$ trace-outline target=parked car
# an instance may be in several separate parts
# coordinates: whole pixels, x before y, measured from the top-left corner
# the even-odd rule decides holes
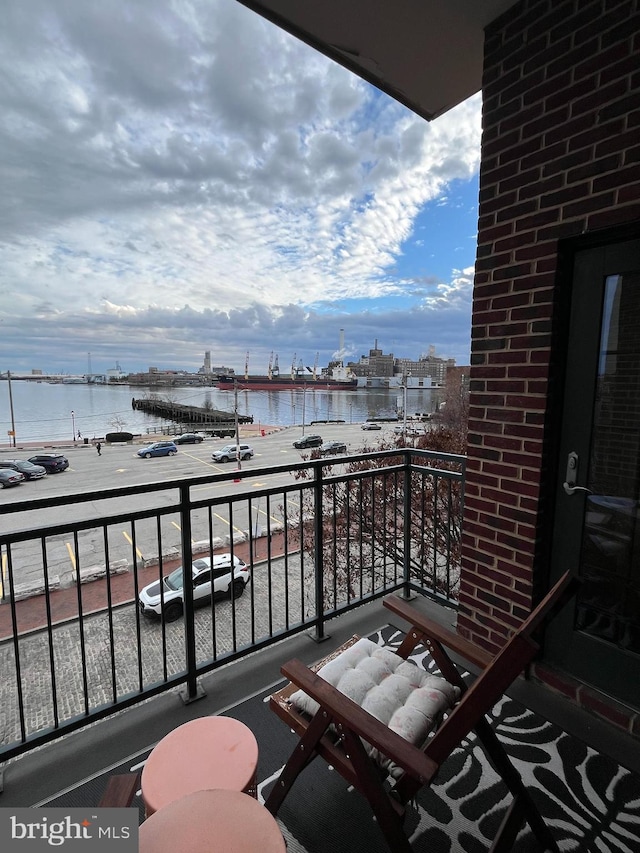
[[[209,602],[213,594],[214,599],[221,598],[237,598],[243,593],[251,573],[250,567],[234,555],[232,572],[232,557],[230,553],[213,556],[213,562],[208,558],[198,559],[192,563],[193,598],[195,606]],[[168,622],[173,621],[182,615],[184,608],[184,573],[181,565],[160,581],[156,581],[144,587],[139,594],[139,609],[144,616],[159,616]]]
[[[381,426],[379,423],[373,422],[366,422],[362,424],[361,429],[364,430],[381,430]]]
[[[347,452],[347,447],[345,443],[338,441],[331,441],[323,444],[320,448],[320,455],[333,455]]]
[[[39,465],[45,468],[45,469],[48,474],[61,472],[65,470],[70,466],[67,458],[60,454],[37,454],[37,455],[30,457],[28,461],[35,465]]]
[[[204,440],[204,436],[198,433],[185,433],[181,435],[174,438],[173,440],[176,445],[185,444],[193,444],[200,443]]]
[[[5,488],[21,484],[25,478],[23,474],[12,469],[2,468],[0,471],[0,485]]]
[[[323,441],[322,436],[313,434],[309,435],[303,436],[301,438],[293,442],[293,447],[297,449],[302,449],[322,446]]]
[[[399,424],[394,427],[394,432],[396,435],[417,436],[424,434],[424,431],[417,427],[411,426],[404,427],[403,425]]]
[[[236,461],[239,455],[241,460],[247,460],[254,456],[254,450],[250,445],[246,444],[234,445],[236,444],[228,444],[222,448],[213,452],[212,457],[213,461],[220,462]]]
[[[163,456],[174,456],[178,451],[176,444],[172,441],[159,441],[146,446],[137,451],[137,455],[142,458],[147,458]]]
[[[36,465],[26,460],[0,460],[0,468],[6,468],[22,473],[26,480],[40,479],[46,476],[47,472],[44,466],[40,465]]]

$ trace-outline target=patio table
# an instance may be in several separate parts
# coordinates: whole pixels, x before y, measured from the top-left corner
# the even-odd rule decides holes
[[[142,771],[141,782],[142,795],[147,816],[192,792],[210,789],[226,789],[256,796],[256,777],[258,754],[257,742],[251,730],[244,724],[232,718],[223,716],[206,716],[184,723],[163,737],[151,752]]]
[[[196,791],[163,807],[142,823],[139,832],[139,853],[222,853],[286,853],[286,845],[276,820],[265,807],[256,800],[244,793],[220,789]]]

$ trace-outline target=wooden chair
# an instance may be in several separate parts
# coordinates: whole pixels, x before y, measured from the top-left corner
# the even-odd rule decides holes
[[[123,774],[114,774],[110,776],[102,796],[99,803],[99,807],[109,807],[113,808],[122,807],[130,807],[139,788],[140,784],[140,773],[125,773]]]
[[[513,681],[533,659],[539,648],[533,636],[543,623],[569,600],[577,583],[567,572],[551,590],[495,657],[446,628],[427,619],[404,601],[394,596],[384,598],[384,605],[412,625],[396,654],[406,659],[419,643],[426,645],[445,679],[460,690],[461,698],[437,730],[429,736],[421,748],[414,746],[315,673],[319,668],[349,645],[353,640],[310,669],[297,660],[288,661],[280,670],[291,683],[270,698],[270,708],[301,737],[266,802],[266,806],[275,816],[299,773],[317,756],[321,756],[368,799],[391,851],[410,851],[411,847],[403,829],[404,808],[420,788],[433,782],[441,766],[467,734],[474,730],[494,767],[510,790],[513,799],[497,834],[491,851],[510,851],[525,820],[544,849],[557,851],[558,847],[520,776],[485,716]],[[400,770],[398,778],[386,780],[360,738],[392,760]],[[482,671],[469,688],[444,647]],[[289,698],[299,688],[319,704],[320,710],[312,717],[298,710]]]

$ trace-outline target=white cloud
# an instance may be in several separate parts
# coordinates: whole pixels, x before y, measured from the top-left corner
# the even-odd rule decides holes
[[[300,337],[312,350],[335,351],[337,334],[312,311],[344,299],[372,300],[396,293],[398,304],[387,325],[403,322],[416,303],[415,282],[392,271],[424,205],[442,199],[451,180],[470,178],[478,168],[480,121],[477,97],[429,125],[360,80],[235,3],[207,0],[159,0],[155,4],[90,0],[5,0],[0,38],[0,77],[8,82],[0,91],[0,193],[0,322],[16,368],[44,367],[47,358],[83,364],[89,338],[92,352],[126,350],[133,366],[152,362],[153,343],[166,358],[198,365],[202,350],[216,347],[213,334],[235,332],[266,351],[273,348],[273,335]],[[462,286],[454,273],[450,282],[442,283],[427,310],[456,316]],[[468,328],[459,327],[459,339],[445,355],[460,356],[468,345]],[[341,322],[369,331],[363,316],[345,316]],[[235,343],[225,339],[219,345],[236,358]]]

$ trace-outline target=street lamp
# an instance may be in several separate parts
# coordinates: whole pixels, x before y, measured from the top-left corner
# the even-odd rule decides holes
[[[302,415],[302,437],[305,433],[306,403],[306,384],[304,384],[303,387]]]
[[[405,379],[403,389],[403,432],[406,437],[407,421],[407,392],[406,377]]]
[[[403,430],[406,437],[407,423],[407,396],[408,384],[411,373],[409,373],[403,376]]]
[[[75,443],[76,439],[75,426],[75,414],[73,410],[71,410],[72,428],[72,435],[74,443]]]
[[[15,423],[13,402],[11,380],[11,375],[9,369],[7,372],[7,377],[9,397],[10,410],[11,422],[11,429],[8,433],[11,439],[11,443],[15,448],[16,444],[16,432]]]

